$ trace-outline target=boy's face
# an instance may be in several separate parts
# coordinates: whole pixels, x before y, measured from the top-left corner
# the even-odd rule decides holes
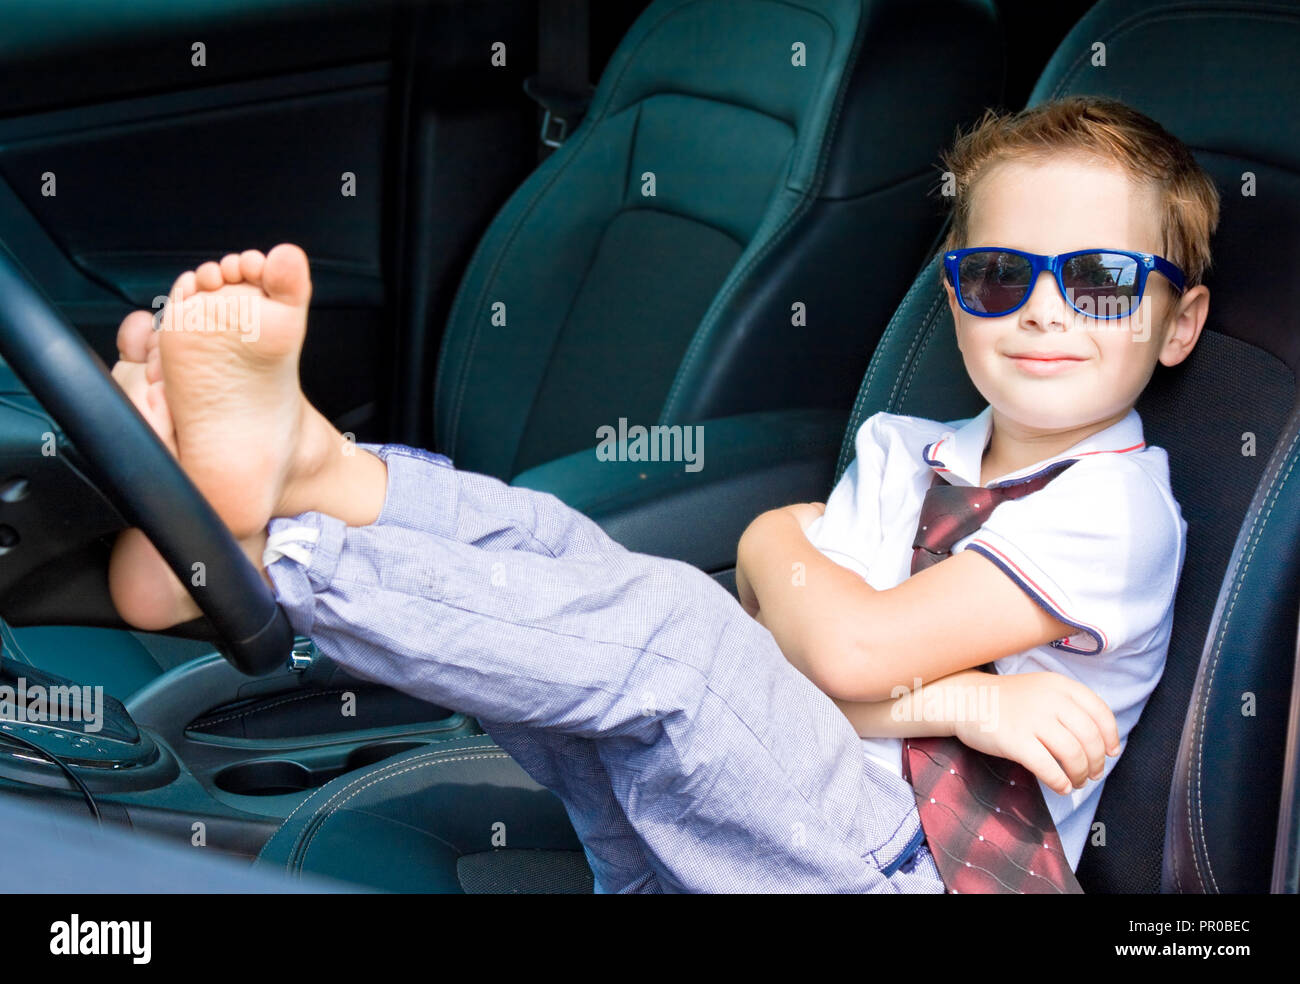
[[[1004,317],[977,317],[960,309],[952,285],[945,283],[960,348],[970,379],[1004,423],[1012,423],[1026,434],[1071,430],[1097,424],[1099,430],[1124,417],[1152,376],[1157,361],[1174,366],[1193,348],[1208,311],[1208,290],[1202,285],[1180,295],[1160,273],[1150,273],[1140,305],[1128,318],[1096,320],[1073,310],[1049,272],[1043,272],[1023,306]],[[973,197],[967,246],[1002,246],[1048,256],[1101,246],[1162,255],[1158,201],[1154,190],[1133,181],[1119,168],[1062,157],[1035,164],[1010,162],[994,165],[977,184]],[[1045,362],[1024,356],[1064,352],[1078,361]]]

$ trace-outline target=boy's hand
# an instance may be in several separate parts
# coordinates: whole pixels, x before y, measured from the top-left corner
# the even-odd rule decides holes
[[[1108,706],[1088,687],[1062,674],[1048,672],[992,675],[988,685],[998,686],[997,721],[964,720],[955,723],[954,734],[963,743],[982,752],[1018,762],[1062,796],[1103,774],[1106,755],[1117,756],[1120,752],[1117,722]]]

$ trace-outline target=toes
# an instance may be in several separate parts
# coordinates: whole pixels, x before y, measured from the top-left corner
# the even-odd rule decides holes
[[[239,268],[243,280],[260,285],[266,257],[259,250],[247,250],[239,255]]]
[[[197,279],[194,271],[186,271],[177,280],[168,296],[167,302],[162,311],[159,326],[165,330],[171,330],[178,327],[178,319],[183,318],[182,305],[197,292]]]
[[[110,375],[133,400],[136,394],[143,389],[145,384],[141,382],[143,370],[141,364],[132,361],[120,360],[111,368]]]
[[[147,353],[145,365],[145,372],[147,381],[151,383],[159,382],[163,378],[162,373],[161,349],[156,345],[150,347]]]
[[[153,317],[148,311],[138,310],[130,313],[121,323],[117,336],[117,348],[121,358],[126,361],[141,363],[146,360],[148,341],[153,335]]]
[[[200,265],[194,272],[198,289],[206,291],[214,291],[220,288],[225,282],[220,265],[212,260]]]
[[[223,257],[219,264],[223,278],[228,283],[238,283],[242,281],[242,275],[240,269],[240,258],[239,254],[230,253]]]
[[[179,296],[179,300],[185,300],[194,294],[198,289],[194,271],[190,270],[184,272],[178,277],[169,293],[169,298],[175,298]]]
[[[262,287],[266,294],[274,300],[295,305],[305,305],[309,301],[311,293],[310,273],[306,253],[298,246],[286,243],[275,246],[267,256],[262,275]]]

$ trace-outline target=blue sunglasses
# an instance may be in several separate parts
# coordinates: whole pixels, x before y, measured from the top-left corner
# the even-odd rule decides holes
[[[1030,253],[1008,248],[973,247],[944,254],[944,264],[949,282],[953,284],[960,307],[969,314],[984,317],[998,317],[1012,313],[1026,302],[1042,272],[1050,271],[1071,308],[1094,319],[1112,320],[1130,316],[1141,302],[1149,273],[1155,271],[1166,277],[1180,293],[1185,289],[1185,275],[1176,265],[1157,255],[1110,249],[1089,249],[1051,256]]]

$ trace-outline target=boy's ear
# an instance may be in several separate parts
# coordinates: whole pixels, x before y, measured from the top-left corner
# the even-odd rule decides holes
[[[1159,356],[1159,362],[1166,366],[1174,366],[1185,360],[1197,344],[1208,315],[1209,305],[1209,290],[1204,284],[1188,289],[1179,299],[1170,317],[1170,324],[1166,331],[1166,337]]]

